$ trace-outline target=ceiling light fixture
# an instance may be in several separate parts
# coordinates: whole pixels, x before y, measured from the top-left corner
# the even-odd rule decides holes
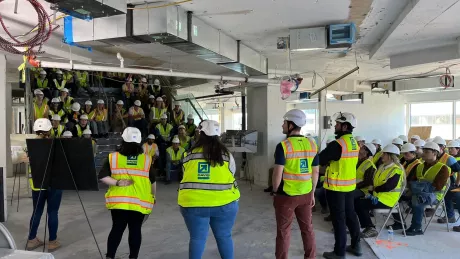
[[[305,48],[301,49],[291,49],[292,52],[297,52],[310,51],[317,50],[321,50],[324,48]]]

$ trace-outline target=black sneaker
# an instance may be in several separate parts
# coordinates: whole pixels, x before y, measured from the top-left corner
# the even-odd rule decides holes
[[[347,257],[343,256],[339,256],[334,253],[336,252],[331,251],[333,252],[325,252],[323,253],[323,257],[327,259],[344,259]]]
[[[405,231],[407,236],[412,236],[423,235],[423,232],[421,228],[416,229],[412,227],[410,227]]]
[[[394,224],[386,226],[386,229],[389,229],[391,226],[393,230],[401,230],[405,227],[400,223],[394,223]]]
[[[322,208],[321,210],[321,214],[325,214],[329,213],[329,209],[326,207],[327,208]]]
[[[329,216],[324,217],[324,221],[329,222],[333,221],[332,220],[332,216],[331,215],[327,215]]]
[[[351,245],[346,247],[346,251],[358,257],[362,256],[362,249],[359,241],[358,243],[357,243],[353,246]]]

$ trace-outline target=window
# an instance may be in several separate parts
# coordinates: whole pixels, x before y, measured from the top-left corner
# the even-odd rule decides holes
[[[306,115],[306,124],[303,128],[302,126],[301,133],[303,135],[310,134],[316,136],[317,134],[317,130],[316,126],[317,122],[317,109],[308,109],[306,110],[302,110]]]
[[[437,136],[441,136],[445,139],[454,139],[453,124],[453,102],[433,102],[431,103],[418,103],[410,104],[410,126],[432,126],[431,137]],[[456,112],[458,115],[460,113]]]

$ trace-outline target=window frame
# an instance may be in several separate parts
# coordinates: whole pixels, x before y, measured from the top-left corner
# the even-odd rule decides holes
[[[459,136],[457,136],[456,131],[456,121],[457,113],[456,115],[457,100],[427,100],[425,101],[420,101],[410,102],[406,103],[406,132],[407,130],[407,133],[411,126],[412,120],[412,104],[417,104],[438,103],[451,103],[452,105],[452,111],[451,118],[452,126],[451,124],[452,130],[452,138],[456,140]],[[460,118],[460,114],[459,112],[459,116]]]

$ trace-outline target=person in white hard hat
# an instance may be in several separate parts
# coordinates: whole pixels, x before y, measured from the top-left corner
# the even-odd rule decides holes
[[[232,236],[232,230],[239,207],[238,202],[240,195],[237,183],[234,176],[236,171],[235,161],[232,155],[220,140],[220,130],[219,123],[208,119],[201,124],[201,133],[199,141],[192,151],[183,159],[183,178],[179,187],[178,204],[190,235],[189,250],[189,258],[202,258],[205,248],[208,232],[202,229],[207,229],[211,226],[214,236],[217,236],[216,240],[219,253],[221,258],[235,258]],[[220,212],[225,210],[225,214]]]
[[[197,127],[195,130],[194,134],[191,138],[190,148],[191,147],[192,147],[196,144],[199,139],[200,135],[200,129]],[[270,183],[271,185],[271,182]]]
[[[360,148],[364,145],[366,141],[365,137],[360,136],[356,136],[355,139],[357,142]]]
[[[89,84],[89,75],[88,71],[75,71],[75,76],[76,82],[75,86],[79,86],[77,87],[71,91],[77,95],[78,95],[79,89],[83,89],[91,96],[95,95],[94,94],[94,92],[91,88]],[[98,80],[94,80],[98,86],[101,83],[96,75],[94,78]]]
[[[101,99],[97,101],[97,107],[94,112],[94,120],[97,126],[97,132],[95,132],[95,133],[97,137],[101,137],[108,138],[109,127],[108,120],[108,111],[105,107],[105,101]]]
[[[369,238],[377,237],[378,233],[371,219],[370,211],[374,209],[390,209],[399,201],[400,191],[402,187],[404,179],[404,172],[402,167],[399,162],[400,149],[392,143],[383,148],[383,156],[382,154],[383,165],[376,171],[373,181],[373,190],[370,190],[365,199],[359,200],[359,206],[355,208],[359,218],[361,227],[363,228],[362,237]]]
[[[400,138],[403,142],[403,144],[408,143],[408,137],[405,135],[399,135],[398,138]]]
[[[53,83],[51,88],[53,91],[53,97],[57,97],[59,95],[59,91],[64,88],[65,88],[67,82],[63,77],[63,73],[61,70],[57,70],[55,73],[55,79],[53,79]]]
[[[116,253],[124,232],[127,225],[129,226],[129,247],[130,251],[129,258],[138,258],[142,240],[142,224],[151,213],[156,201],[156,186],[155,171],[151,161],[151,156],[145,155],[141,146],[142,134],[137,128],[127,127],[124,131],[122,135],[123,142],[119,151],[109,154],[107,159],[98,175],[99,180],[108,185],[109,188],[105,196],[106,200],[106,206],[110,211],[112,219],[112,228],[108,237],[106,259],[114,259]]]
[[[153,87],[151,84],[148,88],[150,96],[151,95],[156,96],[154,97],[159,97],[163,95],[163,93],[162,88],[161,88],[159,79],[155,79],[154,82]]]
[[[411,226],[404,232],[409,236],[423,235],[422,224],[425,207],[438,203],[442,199],[442,195],[441,191],[445,188],[445,185],[449,177],[449,172],[448,167],[437,161],[440,150],[439,145],[433,142],[428,142],[424,144],[423,153],[423,157],[424,163],[422,163],[412,170],[407,180],[412,192],[412,212],[413,214],[411,224]],[[398,217],[395,219],[399,221]]]
[[[84,108],[81,110],[81,114],[85,114],[88,115],[89,120],[93,120],[95,115],[95,111],[92,106],[93,104],[91,100],[86,100],[84,104]]]
[[[178,137],[180,141],[180,146],[186,150],[188,150],[190,147],[190,142],[191,138],[187,135],[185,126],[184,125],[180,125],[178,128]]]
[[[345,112],[338,112],[333,117],[336,123],[335,127],[336,141],[331,142],[319,155],[319,161],[321,166],[330,166],[326,173],[326,178],[323,186],[326,190],[326,195],[334,228],[335,245],[334,251],[322,253],[324,258],[340,258],[345,256],[347,236],[346,227],[350,230],[351,244],[346,250],[357,255],[361,255],[360,231],[358,219],[354,207],[354,191],[356,187],[356,168],[358,161],[359,146],[352,134],[353,130],[357,125],[357,120],[353,114]]]
[[[60,138],[65,129],[65,127],[64,126],[60,124],[61,120],[61,118],[58,114],[54,114],[52,117],[52,128],[50,132],[51,132],[51,137],[58,138]]]
[[[419,135],[412,135],[410,141],[412,144],[415,144],[416,141],[421,139]]]
[[[397,137],[399,138],[395,138],[392,140],[392,144],[396,146],[401,150],[402,146],[404,143],[404,142],[401,138]],[[402,163],[404,158],[403,159],[403,155],[401,152],[399,158],[400,159],[400,163]],[[381,166],[382,161],[381,160],[376,163],[377,168]]]
[[[460,161],[460,142],[457,140],[452,140],[454,141],[450,141],[447,145],[448,151],[449,149],[449,154],[453,157],[458,161]]]
[[[405,170],[406,176],[407,178],[412,170],[414,168],[419,164],[421,163],[419,159],[417,159],[416,149],[417,151],[417,149],[415,145],[411,143],[407,143],[402,146],[401,151],[404,157],[404,161],[402,164]]]
[[[69,114],[67,114],[68,121],[66,125],[67,128],[69,129],[73,129],[73,128],[77,123],[78,125],[78,121],[81,114],[81,107],[79,103],[77,102],[76,102],[72,104],[71,109],[71,113]]]
[[[148,98],[148,101],[146,107],[145,106],[146,110],[145,111],[149,113],[148,116],[150,119],[150,112],[153,107],[155,107],[156,101],[156,99],[154,95],[150,95]]]
[[[290,239],[291,225],[294,213],[298,221],[304,248],[304,258],[315,258],[316,254],[316,247],[312,223],[312,209],[315,204],[314,195],[319,177],[319,166],[317,154],[317,146],[314,140],[302,136],[300,132],[301,128],[306,125],[306,116],[304,112],[298,109],[294,109],[287,112],[283,117],[282,131],[288,138],[277,145],[275,151],[275,164],[273,172],[272,181],[274,200],[277,230],[275,258],[287,258]],[[296,153],[306,153],[305,158],[299,158],[293,155]]]
[[[48,102],[44,100],[44,96],[43,92],[39,89],[35,89],[34,92],[35,98],[33,103],[34,107],[34,121],[40,118],[44,118],[48,119],[49,113],[49,107],[47,103]]]
[[[123,84],[122,89],[122,93],[123,101],[127,104],[128,108],[136,99],[135,92],[135,88],[132,82],[132,78],[130,76],[128,79],[127,77],[125,84]]]
[[[163,107],[163,98],[159,97],[157,97],[155,102],[155,106],[153,107],[151,107],[151,109],[149,113],[150,125],[151,128],[155,128],[158,123],[159,123],[162,116],[162,115],[166,113],[168,111],[164,108]]]
[[[92,137],[92,131],[88,128],[84,130],[82,134],[82,137],[87,139],[91,139],[92,148],[93,152],[93,156],[95,157],[97,153],[97,147],[96,142]]]
[[[135,101],[134,102],[134,106],[131,107],[128,112],[129,124],[130,127],[135,127],[139,129],[142,133],[144,137],[145,134],[146,136],[147,128],[145,117],[145,113],[141,107],[141,101],[137,100]]]
[[[54,115],[58,115],[60,116],[63,123],[67,123],[68,120],[67,119],[66,113],[61,107],[61,103],[59,98],[53,98],[51,101],[51,103],[49,113],[49,119],[52,119],[53,114]]]
[[[179,180],[180,182],[180,178],[182,173],[182,159],[185,152],[185,149],[182,147],[178,136],[177,135],[173,138],[172,142],[172,146],[168,147],[166,150],[166,180],[165,184],[170,184],[172,179],[171,174],[173,172],[175,173],[175,177],[172,178]]]
[[[423,162],[422,156],[423,152],[423,148],[426,142],[424,140],[421,139],[416,141],[415,140],[414,144],[416,148],[416,152],[417,158],[418,159],[422,162]]]
[[[371,143],[374,144],[375,148],[376,146],[376,153],[380,152],[382,149],[381,147],[382,143],[380,139],[373,139]]]
[[[377,169],[374,164],[372,160],[372,156],[376,154],[376,149],[374,145],[369,143],[363,145],[360,149],[358,157],[357,171],[356,178],[357,183],[354,197],[355,197],[355,208],[356,210],[356,205],[360,205],[358,200],[358,204],[356,200],[362,198],[369,194],[369,189],[373,184],[374,175]]]
[[[147,138],[146,144],[145,142],[142,147],[143,147],[144,153],[145,154],[151,157],[152,157],[152,164],[159,156],[159,150],[157,145],[155,142],[155,137],[153,134],[149,134]]]
[[[172,112],[172,121],[173,127],[176,127],[176,130],[178,126],[183,124],[185,121],[185,115],[184,111],[180,108],[181,106],[180,102],[175,102],[174,104],[174,108]]]
[[[33,207],[33,211],[30,222],[30,227],[28,237],[26,244],[26,250],[33,250],[45,244],[37,236],[37,231],[39,227],[42,215],[44,211],[45,203],[47,204],[48,224],[49,235],[48,250],[49,252],[53,252],[61,246],[57,240],[58,222],[58,214],[62,197],[62,190],[59,190],[51,188],[45,189],[41,186],[35,186],[32,177],[35,172],[33,168],[29,167],[29,183],[32,190]],[[52,126],[51,122],[47,119],[41,118],[34,122],[33,130],[39,139],[50,138]]]
[[[168,115],[164,114],[162,116],[159,124],[157,124],[154,130],[154,134],[156,138],[159,147],[160,157],[159,162],[160,170],[163,174],[164,171],[163,167],[164,168],[166,164],[166,150],[169,145],[171,139],[172,133],[172,129],[173,129],[172,125],[167,122],[167,116]]]
[[[184,125],[186,130],[186,134],[191,137],[193,137],[195,133],[195,131],[197,127],[194,122],[194,118],[193,114],[189,114],[187,117],[187,121]]]
[[[124,107],[124,103],[122,100],[118,100],[116,104],[115,110],[112,113],[112,121],[111,119],[113,133],[114,132],[116,132],[121,133],[128,123],[127,118],[128,120],[128,115],[129,116]]]
[[[72,138],[73,136],[71,131],[65,131],[61,136],[61,138]]]
[[[60,97],[59,97],[62,103],[63,107],[63,108],[67,113],[71,113],[71,108],[73,103],[75,102],[73,98],[69,96],[69,92],[67,88],[64,88],[60,89]]]
[[[45,70],[41,69],[39,73],[39,77],[35,79],[35,88],[40,90],[43,91],[44,95],[47,99],[51,99],[51,93],[48,84],[47,74]]]
[[[78,137],[82,137],[84,129],[90,129],[90,125],[88,123],[88,116],[84,114],[85,115],[81,115],[77,123],[72,130],[72,132],[73,136]]]
[[[149,101],[149,95],[147,79],[144,77],[142,77],[138,86],[136,89],[136,92],[139,99],[142,103],[147,104]]]

